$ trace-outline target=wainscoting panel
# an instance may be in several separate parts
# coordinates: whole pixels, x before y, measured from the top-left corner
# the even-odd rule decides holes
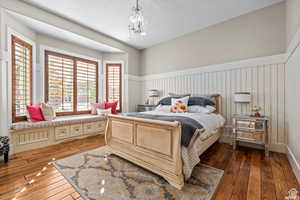
[[[141,83],[140,78],[136,76],[131,75],[129,76],[128,77],[128,111],[131,112],[136,112],[137,107],[138,106],[136,105],[141,103],[141,93],[140,95],[141,87]]]
[[[283,63],[275,61],[278,63],[272,64],[264,64],[259,63],[255,65],[251,62],[248,67],[244,65],[240,67],[233,66],[212,67],[211,72],[207,66],[203,71],[200,67],[196,70],[190,70],[183,73],[181,72],[149,77],[143,77],[142,85],[143,99],[147,99],[147,91],[150,89],[158,89],[160,92],[160,97],[167,96],[169,92],[178,93],[190,93],[195,96],[198,95],[211,94],[216,93],[221,94],[223,103],[222,114],[226,117],[227,123],[226,127],[231,128],[232,114],[249,114],[254,105],[261,106],[263,109],[263,114],[270,117],[270,131],[269,138],[272,144],[286,145],[286,137],[284,133],[284,89],[285,67]],[[251,104],[245,105],[233,103],[233,94],[236,92],[251,92],[252,98]],[[159,97],[154,100],[158,101]]]

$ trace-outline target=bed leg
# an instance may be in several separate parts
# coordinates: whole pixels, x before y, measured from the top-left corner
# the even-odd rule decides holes
[[[173,178],[167,177],[165,178],[169,184],[176,188],[176,189],[181,190],[183,188],[184,184],[184,180],[183,175],[179,175],[181,176],[177,176]]]

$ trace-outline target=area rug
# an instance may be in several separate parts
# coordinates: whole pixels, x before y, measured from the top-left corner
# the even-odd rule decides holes
[[[79,154],[56,161],[54,165],[63,176],[69,181],[85,200],[127,200],[131,199],[142,200],[178,200],[211,200],[223,174],[223,170],[216,169],[205,165],[200,164],[195,167],[193,171],[192,176],[185,184],[184,188],[181,190],[176,189],[169,184],[162,178],[115,155],[106,155],[106,147],[102,147],[97,149]]]

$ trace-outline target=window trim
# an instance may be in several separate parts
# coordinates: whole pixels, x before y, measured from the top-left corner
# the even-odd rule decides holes
[[[48,61],[48,56],[50,55],[64,57],[70,59],[72,59],[74,63],[73,80],[73,111],[71,112],[56,112],[56,116],[73,115],[88,114],[92,111],[91,110],[81,111],[77,111],[77,61],[86,62],[86,63],[95,64],[96,66],[96,103],[100,102],[99,101],[99,66],[97,61],[90,60],[85,58],[82,58],[61,53],[49,50],[45,50],[44,57],[45,62],[44,81],[44,91],[45,97],[44,95],[45,102],[48,102],[49,94],[49,90],[48,92],[49,87],[48,83],[49,77],[48,68],[49,70]]]
[[[12,110],[12,121],[13,123],[21,121],[25,121],[27,119],[26,115],[24,116],[16,116],[16,108],[15,104],[16,98],[16,94],[15,90],[16,86],[16,69],[15,52],[15,48],[14,44],[17,43],[23,46],[24,46],[30,50],[30,67],[29,65],[30,73],[30,96],[29,94],[30,100],[30,104],[32,104],[33,100],[33,45],[32,45],[16,36],[13,34],[11,34],[11,64],[12,84],[12,102],[11,106]]]
[[[123,89],[123,85],[122,80],[123,79],[122,74],[123,76],[122,71],[122,64],[120,63],[106,63],[106,68],[105,66],[106,73],[105,78],[106,92],[106,96],[105,98],[107,103],[108,101],[109,94],[108,83],[108,67],[111,66],[118,66],[120,69],[120,76],[119,80],[120,84],[119,90],[120,98],[119,106],[120,104],[120,109],[116,110],[119,112],[122,112],[122,107],[123,97],[122,93]]]

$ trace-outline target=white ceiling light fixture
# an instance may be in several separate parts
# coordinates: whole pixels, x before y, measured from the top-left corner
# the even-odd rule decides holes
[[[136,4],[132,9],[132,14],[129,18],[129,19],[130,22],[128,26],[129,30],[129,35],[140,35],[144,36],[146,35],[145,28],[145,23],[142,11],[142,9],[139,4],[139,0],[136,0]]]

